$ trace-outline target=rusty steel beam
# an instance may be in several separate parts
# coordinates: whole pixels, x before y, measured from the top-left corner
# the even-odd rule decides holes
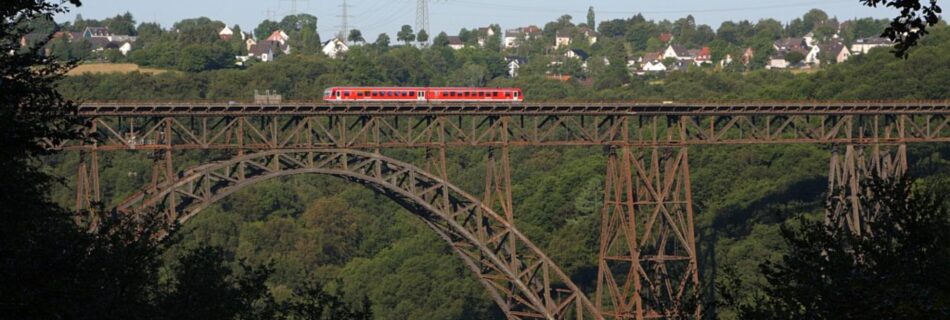
[[[876,177],[886,180],[891,180],[899,178],[907,172],[908,166],[906,145],[888,146],[875,145],[867,147],[847,145],[843,155],[838,148],[833,148],[829,173],[829,188],[827,222],[836,224],[858,235],[870,232],[868,224],[876,218],[877,212],[876,208],[867,208],[861,202],[861,198],[870,192],[864,182],[871,178]]]
[[[184,223],[208,206],[245,187],[264,180],[298,174],[326,174],[359,183],[391,198],[418,216],[452,247],[486,287],[488,292],[510,318],[568,319],[604,319],[582,291],[567,275],[505,217],[477,198],[466,193],[442,178],[413,166],[375,153],[340,149],[336,150],[278,150],[255,153],[192,168],[161,182],[155,189],[145,189],[123,201],[115,211],[122,214],[139,214],[158,208],[167,224]]]
[[[258,104],[242,102],[217,103],[211,102],[86,102],[78,108],[81,116],[215,116],[284,115],[299,116],[328,115],[341,116],[385,115],[419,116],[460,115],[610,115],[618,116],[629,115],[792,115],[920,114],[950,114],[950,101],[837,102],[784,102],[766,101],[762,102],[629,102],[597,103],[585,102],[487,103],[469,102],[462,103],[450,102],[424,103],[412,102],[359,102],[337,103],[315,102],[288,102],[280,104]]]
[[[881,115],[780,115],[686,116],[364,116],[237,116],[215,117],[165,117],[131,116],[100,117],[92,119],[96,126],[94,143],[83,141],[68,141],[47,147],[62,150],[88,150],[92,148],[102,151],[127,150],[234,150],[245,151],[341,148],[359,149],[418,148],[520,147],[531,146],[623,146],[644,147],[696,145],[757,144],[828,144],[857,145],[909,143],[950,142],[950,114],[885,114]]]
[[[694,217],[687,147],[634,149],[629,146],[608,148],[604,206],[602,210],[598,272],[594,303],[607,319],[641,319],[698,317],[700,312],[698,301],[699,289],[698,269],[694,230]],[[681,124],[680,131],[686,130],[685,124]]]

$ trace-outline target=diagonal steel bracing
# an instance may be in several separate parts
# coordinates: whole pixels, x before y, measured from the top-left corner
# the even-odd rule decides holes
[[[695,316],[700,312],[695,303],[699,281],[695,246],[692,203],[687,148],[652,148],[641,150],[626,148],[612,148],[608,153],[604,208],[602,212],[598,278],[595,303],[606,317],[617,319],[641,319]]]

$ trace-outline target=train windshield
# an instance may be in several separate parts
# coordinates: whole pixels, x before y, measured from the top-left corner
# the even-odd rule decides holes
[[[331,90],[333,89],[327,88],[324,92],[324,97],[328,97],[331,96]]]

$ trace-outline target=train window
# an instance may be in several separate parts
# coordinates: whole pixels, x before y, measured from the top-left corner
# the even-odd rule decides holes
[[[465,94],[464,92],[465,97],[470,97],[470,95],[471,93],[466,91]]]
[[[377,97],[378,95],[379,94],[375,91],[372,91],[371,93],[372,97]]]
[[[350,96],[350,92],[349,91],[345,91],[343,95],[345,96],[343,97],[348,97]]]
[[[457,96],[456,95],[456,92],[450,92],[450,96],[453,97]]]
[[[357,92],[357,97],[363,97],[363,92]]]
[[[409,94],[410,97],[414,97],[415,96],[415,92],[414,91],[410,91]]]
[[[511,97],[511,92],[505,92],[505,97]]]

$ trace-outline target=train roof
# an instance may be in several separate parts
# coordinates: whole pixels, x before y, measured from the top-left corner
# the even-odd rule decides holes
[[[508,87],[503,88],[487,87],[387,87],[367,86],[362,87],[330,87],[327,89],[366,89],[389,90],[415,90],[424,89],[447,90],[497,90],[501,89],[506,90],[519,90],[522,88]]]

